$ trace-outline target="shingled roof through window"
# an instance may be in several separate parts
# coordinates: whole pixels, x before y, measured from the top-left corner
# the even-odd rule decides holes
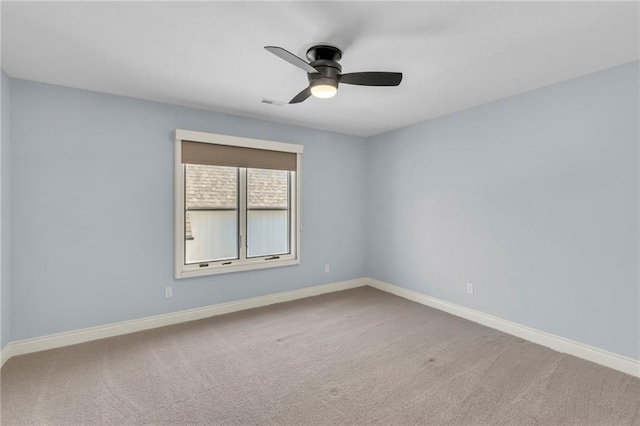
[[[188,240],[192,238],[190,217],[189,210],[206,209],[233,209],[237,208],[238,184],[238,168],[229,167],[187,164],[185,174],[185,201],[187,211],[185,217],[185,235]],[[249,209],[286,209],[288,205],[288,172],[276,170],[248,169],[247,174],[247,203]]]

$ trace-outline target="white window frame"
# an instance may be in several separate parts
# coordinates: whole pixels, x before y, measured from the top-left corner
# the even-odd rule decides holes
[[[215,134],[178,129],[175,133],[174,178],[174,212],[175,278],[179,279],[184,278],[259,269],[295,265],[300,264],[300,252],[301,228],[300,223],[302,154],[304,149],[301,145]],[[200,264],[185,265],[184,261],[185,253],[185,216],[184,177],[182,159],[182,140],[197,142],[293,153],[297,156],[296,171],[291,173],[290,253],[281,256],[277,259],[267,260],[274,255],[263,256],[254,258],[246,258],[246,200],[241,196],[238,205],[240,210],[244,209],[245,213],[239,216],[244,219],[239,222],[239,259],[219,261],[204,262]],[[239,185],[243,186],[246,174],[240,173]]]

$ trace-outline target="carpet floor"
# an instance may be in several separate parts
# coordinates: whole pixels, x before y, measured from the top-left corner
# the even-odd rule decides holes
[[[301,425],[324,424],[391,424],[620,425],[640,425],[640,379],[549,349],[451,315],[366,287],[166,327],[12,358],[1,370],[1,424],[172,424],[282,424]]]

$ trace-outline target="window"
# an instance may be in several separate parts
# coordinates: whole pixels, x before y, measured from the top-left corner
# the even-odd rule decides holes
[[[175,239],[175,276],[179,278],[245,270],[299,264],[300,224],[300,171],[303,146],[181,130],[177,130],[175,158]]]

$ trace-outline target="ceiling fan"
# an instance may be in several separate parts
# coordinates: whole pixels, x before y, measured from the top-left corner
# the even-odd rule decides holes
[[[342,74],[342,67],[338,62],[342,56],[341,50],[333,46],[325,45],[318,45],[309,48],[306,54],[309,62],[280,47],[272,46],[265,46],[266,50],[307,72],[309,81],[309,86],[296,95],[288,104],[293,104],[302,102],[312,95],[319,98],[331,98],[337,93],[339,83],[368,86],[398,86],[402,79],[402,73],[394,72],[361,72]]]

